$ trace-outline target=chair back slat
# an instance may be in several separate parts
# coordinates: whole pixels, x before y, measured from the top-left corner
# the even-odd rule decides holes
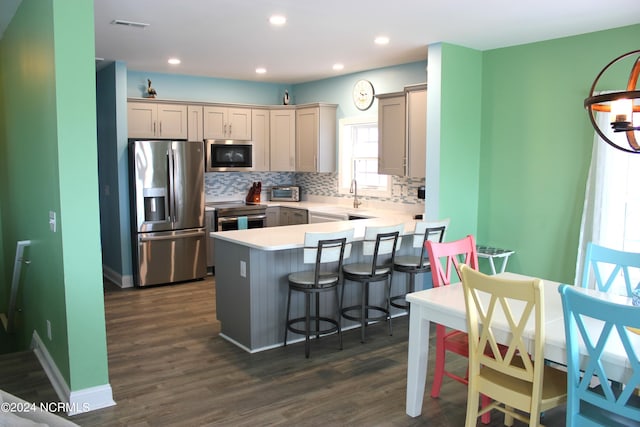
[[[489,276],[471,269],[468,265],[462,265],[461,269],[463,286],[468,319],[470,362],[477,370],[482,365],[518,379],[531,383],[533,388],[536,382],[541,382],[544,363],[543,355],[544,331],[543,289],[542,281],[538,279],[518,280],[507,279]],[[534,345],[530,348],[525,341],[525,332],[532,323],[535,327]],[[498,347],[498,342],[503,344],[502,348]],[[530,354],[534,357],[532,361]]]
[[[373,256],[375,252],[378,255],[385,255],[390,254],[400,247],[402,238],[393,239],[386,236],[382,239],[378,238],[379,235],[390,234],[395,232],[401,235],[404,229],[404,224],[397,224],[399,225],[376,227],[366,227],[363,244],[363,255],[368,256]]]
[[[585,260],[581,286],[585,288],[592,287],[590,283],[595,282],[596,289],[603,292],[611,292],[617,290],[616,293],[625,294],[630,297],[635,286],[632,283],[632,274],[630,274],[630,267],[636,282],[640,280],[640,253],[622,251],[605,247],[588,242]]]
[[[561,285],[559,289],[563,306],[565,331],[567,346],[568,395],[567,410],[567,425],[574,426],[586,425],[598,409],[604,411],[606,417],[625,417],[628,422],[634,421],[640,423],[640,401],[634,392],[640,385],[640,336],[632,330],[640,331],[640,308],[593,297],[568,285]],[[632,369],[632,373],[625,379],[620,379],[618,374],[612,381],[602,360],[610,355],[605,353],[605,348],[615,348],[622,366],[628,364]],[[595,379],[600,385],[596,388],[591,387]],[[592,406],[585,406],[582,402],[586,402]]]
[[[445,240],[446,232],[450,222],[450,218],[438,221],[420,221],[416,223],[413,238],[413,248],[421,248],[419,261],[417,265],[422,266],[428,257],[425,241],[430,241],[440,243]]]
[[[455,271],[457,278],[460,279],[459,266],[462,263],[469,265],[473,269],[478,269],[478,258],[476,249],[475,240],[472,235],[469,235],[462,239],[451,242],[435,242],[427,240],[424,244],[427,249],[428,256],[431,261],[432,281],[434,287],[450,284],[454,278],[451,273]]]
[[[320,263],[327,263],[339,261],[342,253],[342,259],[349,258],[350,256],[354,232],[354,228],[331,233],[311,232],[305,233],[305,237],[303,253],[303,261],[305,264]],[[341,239],[345,239],[345,244],[343,253],[339,243]],[[323,242],[321,246],[319,242]]]

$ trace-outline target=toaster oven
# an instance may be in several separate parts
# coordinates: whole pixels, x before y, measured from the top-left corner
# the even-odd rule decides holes
[[[272,186],[270,192],[270,201],[300,201],[300,186]]]

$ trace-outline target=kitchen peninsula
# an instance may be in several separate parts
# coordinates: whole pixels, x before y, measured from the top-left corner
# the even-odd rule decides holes
[[[221,325],[221,336],[249,352],[258,352],[283,345],[288,286],[287,275],[292,272],[312,269],[312,265],[303,265],[303,245],[305,232],[330,232],[354,228],[354,242],[351,255],[344,263],[353,263],[362,260],[362,242],[366,226],[383,226],[404,223],[404,237],[413,234],[416,221],[411,213],[397,213],[383,217],[346,221],[342,221],[220,232],[211,234],[215,239],[216,313]],[[405,289],[406,274],[394,274],[391,292],[400,293]],[[346,305],[356,304],[359,299],[355,286],[347,286],[344,296]],[[303,311],[303,299],[293,295],[291,305],[292,317],[300,316]],[[384,299],[383,286],[372,286],[371,301]],[[411,239],[405,237],[397,254],[412,252]],[[358,327],[357,323],[343,319],[342,324],[343,329]],[[422,279],[419,275],[416,282],[416,290],[422,288]],[[392,309],[392,316],[405,313],[401,310]],[[304,339],[299,335],[293,335],[289,341]]]

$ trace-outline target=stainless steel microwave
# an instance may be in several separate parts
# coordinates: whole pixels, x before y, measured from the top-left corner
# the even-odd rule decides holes
[[[224,140],[205,140],[206,152],[206,166],[205,171],[210,172],[249,171],[253,171],[253,144],[246,141]]]

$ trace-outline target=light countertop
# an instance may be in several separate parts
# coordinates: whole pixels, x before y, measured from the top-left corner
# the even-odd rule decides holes
[[[253,248],[268,251],[274,251],[299,248],[303,248],[304,236],[305,232],[331,232],[354,228],[354,241],[362,240],[366,226],[389,226],[404,223],[404,235],[413,233],[416,222],[413,218],[414,213],[400,213],[396,211],[386,212],[374,211],[379,216],[375,218],[346,221],[337,221],[309,224],[304,224],[253,229],[238,230],[210,233],[214,238],[244,245]],[[299,205],[307,202],[295,202],[301,209],[310,209]],[[278,203],[278,206],[285,206],[285,203]]]

